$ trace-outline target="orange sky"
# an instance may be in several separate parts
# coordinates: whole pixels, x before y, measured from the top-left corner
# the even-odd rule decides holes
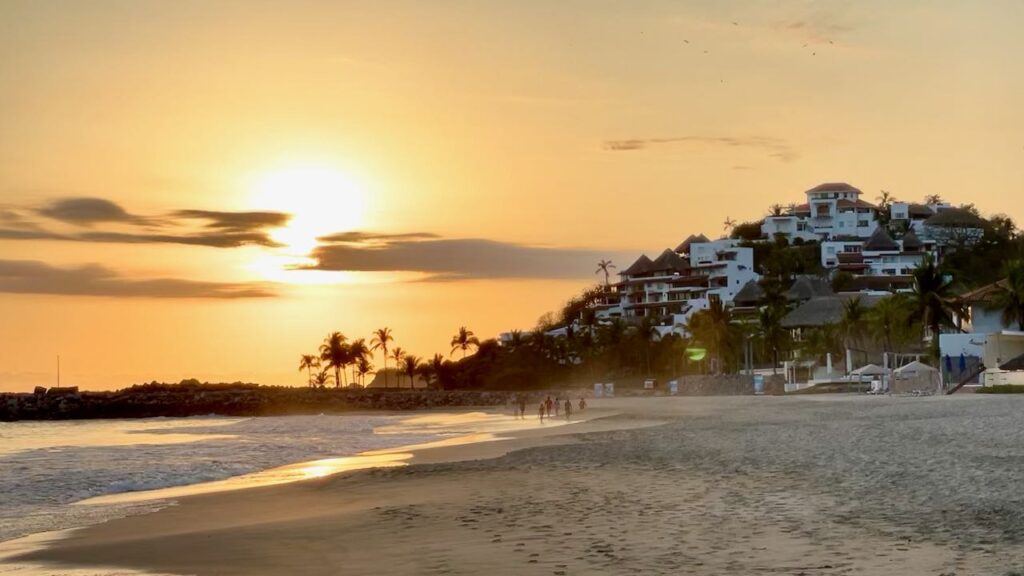
[[[872,198],[883,188],[906,200],[934,193],[1024,220],[1020,199],[1024,180],[1024,4],[1017,2],[620,2],[571,2],[64,2],[6,1],[0,9],[0,390],[51,382],[55,354],[63,357],[65,380],[96,389],[187,377],[302,384],[296,361],[332,329],[357,338],[384,324],[394,329],[397,344],[422,356],[447,351],[448,338],[463,323],[484,337],[533,321],[592,281],[596,259],[610,256],[623,267],[639,250],[655,253],[694,232],[720,234],[723,219],[756,220],[770,203],[800,201],[803,190],[823,181],[848,180]],[[291,265],[367,272],[293,271]],[[327,243],[314,237],[356,231]]]

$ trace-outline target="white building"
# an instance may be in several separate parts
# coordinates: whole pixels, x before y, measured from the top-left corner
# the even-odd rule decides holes
[[[743,286],[760,277],[754,272],[753,249],[739,246],[739,240],[725,239],[711,241],[702,235],[688,238],[674,250],[666,249],[654,261],[643,254],[631,265],[620,272],[620,280],[605,300],[594,305],[598,319],[622,318],[628,321],[636,321],[645,317],[655,318],[661,327],[659,331],[664,335],[686,324],[695,311],[708,308],[714,299],[729,305]]]
[[[976,377],[982,385],[1008,384],[1024,384],[1024,331],[1020,331],[1017,325],[1008,325],[1003,322],[1001,311],[992,307],[993,297],[1006,284],[1004,280],[961,295],[961,300],[969,306],[969,321],[962,326],[964,333],[940,334],[940,353],[943,358],[943,371],[947,381],[954,385],[965,379]],[[983,367],[979,375],[975,373]]]
[[[762,235],[771,238],[781,235],[791,242],[797,239],[822,241],[837,237],[869,238],[878,226],[877,216],[878,208],[860,198],[862,191],[844,182],[834,182],[821,184],[805,192],[807,203],[794,206],[784,215],[766,217],[762,225]]]

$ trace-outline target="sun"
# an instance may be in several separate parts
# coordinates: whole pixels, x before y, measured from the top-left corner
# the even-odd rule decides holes
[[[307,257],[318,244],[317,238],[333,233],[365,228],[366,206],[366,191],[351,177],[333,169],[317,166],[294,166],[268,172],[257,177],[252,188],[252,205],[258,209],[284,212],[290,214],[291,218],[287,225],[270,232],[271,238],[282,244],[284,253],[293,257]]]

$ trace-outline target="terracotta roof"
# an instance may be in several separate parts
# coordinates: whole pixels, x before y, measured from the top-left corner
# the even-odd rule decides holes
[[[865,244],[863,248],[864,251],[872,251],[876,252],[887,251],[899,251],[900,247],[892,238],[888,233],[884,227],[879,226]]]
[[[905,289],[913,286],[913,277],[909,275],[882,275],[878,276],[858,276],[853,279],[850,286],[853,291],[880,290],[893,292],[899,289]]]
[[[864,263],[864,257],[862,253],[848,252],[845,252],[837,254],[837,262],[847,264],[856,263]]]
[[[982,304],[990,302],[993,295],[1005,288],[1008,284],[1008,279],[1003,279],[991,284],[989,284],[968,292],[960,296],[960,300],[968,304]]]
[[[837,203],[837,208],[866,208],[874,210],[878,210],[878,207],[870,203],[860,199],[853,201],[846,199],[840,199]]]
[[[680,254],[689,252],[691,244],[698,243],[705,243],[710,241],[704,234],[695,235],[692,234],[676,247],[675,252]]]
[[[650,267],[653,262],[645,255],[641,255],[636,261],[624,270],[619,272],[620,275],[629,276],[645,273],[650,271]]]
[[[804,203],[799,205],[794,206],[792,212],[795,213],[810,213],[810,207],[808,203]]]
[[[811,189],[806,191],[807,193],[820,192],[855,192],[860,193],[861,191],[847,183],[843,182],[831,182],[820,184]]]

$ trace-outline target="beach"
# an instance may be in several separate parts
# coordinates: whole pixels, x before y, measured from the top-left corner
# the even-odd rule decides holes
[[[71,566],[102,566],[180,574],[682,574],[1013,574],[1024,569],[1024,398],[970,396],[907,398],[849,396],[607,399],[591,403],[602,417],[572,426],[544,427],[510,433],[503,440],[414,450],[408,466],[359,471],[291,484],[188,497],[155,513],[118,519],[76,531],[19,559]]]

